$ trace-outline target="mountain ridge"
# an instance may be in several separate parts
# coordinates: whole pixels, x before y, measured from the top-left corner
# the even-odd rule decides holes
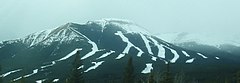
[[[59,79],[59,81],[63,82],[67,75],[66,74],[71,66],[72,56],[77,52],[75,51],[80,51],[81,58],[84,62],[83,68],[88,78],[93,78],[97,79],[107,74],[118,74],[122,72],[122,70],[118,70],[123,66],[127,59],[127,57],[133,57],[135,67],[137,68],[136,72],[138,75],[151,73],[149,72],[154,71],[163,70],[162,66],[169,63],[176,64],[175,68],[187,68],[190,66],[195,65],[196,69],[206,65],[217,64],[217,65],[213,67],[212,71],[219,67],[220,64],[227,62],[231,63],[236,64],[235,62],[231,62],[231,60],[220,57],[222,56],[210,55],[195,51],[184,49],[180,47],[174,45],[156,37],[150,34],[144,34],[145,30],[135,31],[129,31],[124,29],[132,26],[124,26],[124,24],[121,26],[113,24],[107,24],[103,27],[101,23],[100,24],[92,22],[93,23],[89,22],[85,24],[68,23],[50,31],[42,31],[38,33],[32,34],[22,39],[18,39],[11,43],[4,43],[0,44],[0,46],[4,46],[0,50],[1,55],[0,58],[0,62],[7,67],[3,69],[4,74],[0,75],[9,80],[17,80],[21,76],[20,72],[28,72],[24,76],[28,77],[33,79],[30,81],[36,81],[41,78],[48,77],[54,77]],[[10,73],[15,69],[21,69],[21,71]],[[118,71],[113,71],[107,70],[110,68]],[[63,74],[63,76],[56,75],[59,73]],[[59,68],[65,68],[67,69],[57,70]],[[133,26],[135,28],[142,28],[140,27]],[[192,71],[198,71],[193,68]],[[29,62],[33,63],[30,66],[29,63]],[[192,69],[190,69],[185,69],[189,71]],[[99,76],[92,76],[97,74]],[[232,69],[226,69],[232,71]]]

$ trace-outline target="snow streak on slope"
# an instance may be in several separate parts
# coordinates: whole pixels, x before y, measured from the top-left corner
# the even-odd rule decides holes
[[[70,27],[71,23],[68,23],[68,24],[62,27],[58,28],[54,30],[50,33],[49,37],[46,38],[48,39],[45,39],[40,43],[44,45],[49,45],[53,42],[57,42],[56,41],[60,43],[69,43],[73,40],[78,41],[84,40],[84,38],[80,35],[71,30]]]
[[[33,72],[33,73],[23,76],[25,77],[29,77],[33,75],[38,73],[38,69],[34,69]]]
[[[87,54],[80,59],[85,59],[93,55],[98,51],[99,51],[98,47],[97,47],[96,43],[92,42],[94,41],[89,41],[89,42],[93,47],[92,46],[92,51]]]
[[[135,46],[131,43],[127,37],[125,37],[121,31],[119,31],[116,33],[114,34],[117,35],[121,37],[122,41],[127,43],[127,45],[123,52],[122,53],[124,54],[120,54],[116,59],[120,59],[125,56],[124,55],[125,53],[126,55],[129,51],[131,47],[137,48],[136,49],[140,52],[136,55],[139,57],[144,53],[141,49]]]
[[[174,58],[171,60],[170,61],[171,63],[175,63],[178,59],[180,57],[176,51],[168,47],[166,48],[170,49],[170,51],[174,54]]]
[[[81,59],[85,59],[93,55],[97,52],[99,51],[97,44],[92,41],[87,37],[79,32],[71,28],[70,27],[71,30],[77,33],[82,36],[88,40],[88,44],[89,42],[92,46],[92,51],[86,54],[86,55],[81,58]]]
[[[182,53],[188,57],[190,57],[190,56],[186,51],[182,51]]]
[[[15,73],[21,71],[23,69],[16,69],[18,70],[14,70],[1,75],[0,76],[1,77],[5,77],[13,73]]]
[[[52,61],[51,64],[43,66],[40,67],[43,69],[49,67],[50,67],[56,64],[56,62],[54,61]],[[60,60],[59,59],[59,61],[60,61]]]
[[[147,65],[146,63],[146,68],[140,73],[142,73],[146,74],[151,72],[152,69],[153,71],[152,63],[148,63]]]
[[[49,45],[53,43],[54,42],[65,43],[69,43],[73,40],[78,41],[83,40],[81,35],[79,35],[74,32],[70,30],[70,25],[73,23],[70,23],[66,24],[54,29],[48,30],[43,31],[34,33],[29,35],[24,38],[20,39],[21,42],[29,46],[29,47],[40,44],[43,45]]]
[[[37,80],[36,83],[42,83],[47,80],[45,79],[41,79],[43,80]]]
[[[76,51],[81,51],[83,49],[80,48],[76,49],[64,57],[56,61],[60,61],[65,60],[69,58],[75,54],[78,52]]]
[[[151,56],[153,58],[150,58],[154,61],[158,60],[157,59],[157,57]]]
[[[38,69],[34,69],[32,73],[24,76],[23,77],[26,78],[38,73]],[[16,81],[21,79],[22,77],[19,77],[15,79],[12,81]]]
[[[153,55],[153,53],[149,44],[150,42],[149,41],[144,35],[140,33],[140,35],[144,42],[149,54]]]
[[[186,63],[191,63],[196,59],[194,58],[187,60]]]
[[[196,53],[205,59],[207,58],[209,58],[200,53]]]
[[[38,32],[37,32],[27,36],[24,38],[19,40],[22,40],[22,42],[29,45],[30,47],[42,41],[48,37],[52,30],[46,30]]]
[[[113,53],[115,53],[115,51],[112,51],[108,52],[104,54],[98,58],[96,59],[100,59],[108,56]]]
[[[150,38],[153,42],[155,46],[156,45],[158,49],[158,55],[157,53],[158,57],[163,58],[165,58],[165,48],[164,50],[162,43],[160,46],[159,44],[156,40],[150,37]]]
[[[85,71],[83,72],[88,72],[88,71],[96,69],[97,67],[101,65],[104,61],[99,61],[101,62],[93,62],[91,63],[95,65],[89,68]]]
[[[54,79],[53,81],[54,83],[59,81],[59,79]]]
[[[79,69],[84,68],[84,65],[81,65],[81,66],[76,69]]]

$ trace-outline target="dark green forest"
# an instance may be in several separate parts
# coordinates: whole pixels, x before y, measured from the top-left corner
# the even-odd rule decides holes
[[[152,70],[150,74],[140,76],[137,74],[136,74],[134,70],[135,70],[133,63],[133,58],[130,56],[128,59],[128,61],[124,68],[124,73],[120,76],[122,76],[122,79],[116,79],[106,80],[105,83],[240,83],[240,71],[236,71],[236,73],[232,73],[232,76],[220,76],[210,77],[209,79],[202,81],[200,80],[202,79],[197,79],[194,77],[193,77],[182,71],[180,71],[177,73],[173,73],[171,70],[171,65],[175,65],[174,64],[169,63],[165,65],[165,70],[162,72],[153,72]],[[77,51],[77,53],[73,56],[75,57],[72,62],[72,66],[71,70],[69,74],[63,83],[88,83],[84,76],[84,72],[81,66],[83,65],[83,60],[80,59],[81,56],[79,51]],[[16,81],[11,81],[8,83],[29,83],[28,78],[22,77],[20,77],[22,78]],[[48,79],[43,82],[44,83],[54,83],[53,80],[54,79]],[[2,83],[4,79],[5,78],[0,77],[0,83]],[[2,66],[0,64],[0,73],[1,71]]]

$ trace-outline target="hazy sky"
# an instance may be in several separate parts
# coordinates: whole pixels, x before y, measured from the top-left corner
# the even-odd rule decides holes
[[[114,18],[127,19],[133,21],[146,28],[150,31],[154,33],[182,32],[200,32],[217,33],[222,35],[236,33],[240,32],[240,0],[0,0],[0,41],[4,40],[13,39],[26,36],[31,33],[51,28],[55,28],[68,22],[84,23],[90,20],[98,20],[102,18]]]

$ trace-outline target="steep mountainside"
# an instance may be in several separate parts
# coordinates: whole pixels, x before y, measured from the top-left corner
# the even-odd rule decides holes
[[[238,60],[218,55],[201,53],[201,52],[184,49],[162,40],[152,35],[150,35],[148,31],[136,24],[130,21],[114,19],[103,19],[105,20],[90,21],[85,24],[68,23],[55,29],[38,32],[29,35],[23,38],[0,42],[0,62],[3,66],[2,76],[5,82],[19,80],[23,76],[29,78],[28,82],[33,82],[41,80],[54,79],[60,82],[64,82],[70,71],[73,58],[72,56],[78,51],[80,51],[81,58],[84,63],[83,68],[86,75],[87,82],[93,83],[97,82],[104,83],[104,80],[115,79],[121,79],[124,68],[127,61],[130,56],[133,57],[133,62],[135,69],[135,73],[138,75],[144,75],[153,72],[162,71],[166,68],[163,66],[167,63],[172,63],[171,67],[173,72],[177,72],[181,71],[188,72],[193,72],[197,73],[202,72],[198,77],[203,79],[204,74],[212,74],[220,72],[225,73],[231,73],[240,68],[235,65],[239,63]]]

